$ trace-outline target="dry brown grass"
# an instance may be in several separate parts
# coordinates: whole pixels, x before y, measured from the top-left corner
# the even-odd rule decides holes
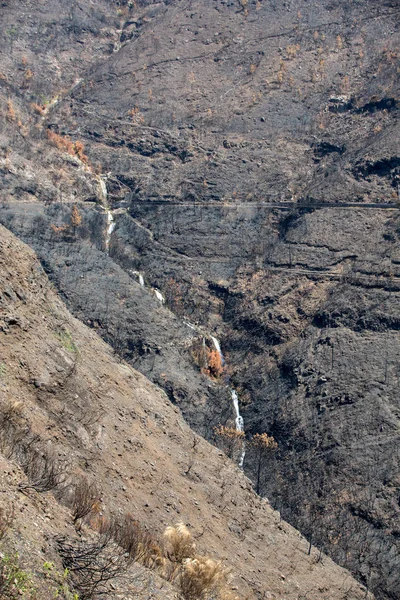
[[[187,558],[193,557],[195,552],[195,544],[192,535],[187,527],[184,523],[180,522],[174,526],[167,527],[164,533],[164,537],[166,541],[166,550],[168,558],[173,562],[180,563]]]
[[[132,515],[127,514],[123,517],[118,519],[112,519],[110,525],[109,532],[115,542],[129,555],[129,559],[140,563],[149,568],[156,568],[163,563],[163,553],[160,545],[153,534],[142,527],[137,520],[134,519]]]
[[[87,478],[83,477],[80,477],[75,484],[74,488],[72,505],[73,519],[75,525],[78,526],[84,518],[88,516],[92,511],[96,512],[96,507],[100,497],[100,493],[98,488],[94,482],[89,482]]]
[[[179,579],[180,590],[185,600],[204,600],[211,597],[220,598],[220,593],[222,589],[227,583],[227,577],[228,573],[221,563],[204,556],[197,556],[194,558],[189,558],[185,560]]]

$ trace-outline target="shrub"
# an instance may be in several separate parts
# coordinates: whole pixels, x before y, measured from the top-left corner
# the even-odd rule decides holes
[[[36,597],[36,591],[32,584],[31,575],[20,569],[19,562],[19,557],[18,552],[12,555],[6,554],[0,559],[0,598],[3,600],[16,600],[22,597],[26,600],[34,600]]]
[[[15,121],[16,119],[16,112],[13,103],[11,99],[10,99],[8,100],[7,101],[7,109],[6,116],[7,120],[11,121]]]
[[[214,433],[217,439],[217,444],[231,460],[237,461],[242,453],[245,437],[245,433],[234,428],[220,425],[214,428]]]
[[[114,541],[128,554],[131,561],[136,561],[150,568],[153,568],[161,564],[163,559],[161,548],[154,536],[148,531],[144,530],[138,522],[130,514],[126,514],[122,519],[114,519],[111,523],[109,531]]]
[[[4,538],[7,532],[12,526],[14,519],[14,504],[7,507],[0,507],[0,541]]]
[[[180,576],[179,581],[181,592],[185,600],[202,600],[208,598],[213,594],[218,596],[221,589],[226,583],[228,573],[223,567],[220,562],[217,562],[207,557],[202,556],[198,556],[194,558],[189,558],[185,560]]]
[[[168,557],[172,562],[181,563],[184,559],[189,558],[194,556],[195,548],[195,544],[192,536],[189,530],[184,523],[180,522],[174,526],[167,527],[164,533],[164,536],[167,542],[167,553]]]
[[[78,141],[74,142],[67,136],[62,136],[56,133],[50,129],[48,129],[47,132],[48,139],[59,149],[66,152],[72,156],[78,157],[80,161],[86,165],[89,165],[88,157],[84,153],[84,146],[82,142]]]
[[[74,588],[77,592],[80,600],[89,600],[100,595],[108,595],[110,582],[123,575],[126,571],[129,563],[118,547],[112,540],[111,536],[106,534],[89,540],[68,540],[64,537],[56,538],[57,548],[62,560],[63,566],[71,576]]]
[[[30,489],[34,489],[38,492],[44,492],[56,489],[65,482],[65,465],[60,463],[55,454],[54,450],[46,448],[42,449],[33,447],[26,452],[22,463],[22,467],[28,478],[28,482],[21,482],[18,486],[20,490]]]
[[[209,373],[212,377],[219,378],[221,377],[224,371],[221,357],[220,353],[216,350],[208,350],[208,355],[207,359],[208,363],[208,369]]]
[[[72,503],[73,521],[75,525],[90,514],[95,508],[100,496],[99,490],[94,482],[89,482],[85,477],[81,477],[74,486]]]

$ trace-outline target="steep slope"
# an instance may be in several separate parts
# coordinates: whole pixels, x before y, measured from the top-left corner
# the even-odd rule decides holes
[[[398,486],[398,306],[399,64],[399,4],[396,0],[335,2],[222,2],[202,0],[163,3],[91,2],[84,0],[68,5],[51,0],[1,4],[7,34],[3,39],[0,88],[3,116],[1,123],[2,222],[35,248],[45,268],[75,315],[95,328],[122,355],[164,389],[196,430],[210,438],[213,424],[231,422],[233,414],[227,382],[211,382],[193,361],[193,348],[212,332],[220,338],[227,363],[225,378],[239,389],[248,437],[263,430],[274,434],[280,446],[262,490],[282,513],[386,599],[399,597]],[[155,302],[148,285],[161,291],[178,318]],[[82,222],[73,227],[71,202],[78,202]],[[202,327],[196,333],[182,322],[183,315]],[[135,270],[145,277],[147,289],[140,289]],[[248,461],[244,468],[253,475],[255,466]]]
[[[251,490],[250,482],[223,454],[192,432],[164,394],[141,375],[115,359],[111,351],[93,332],[71,317],[56,296],[32,252],[1,227],[0,250],[1,274],[1,402],[16,398],[22,405],[23,414],[36,434],[66,460],[69,472],[78,469],[97,481],[101,489],[102,511],[127,511],[159,532],[169,523],[182,519],[193,528],[198,546],[231,566],[233,575],[232,585],[243,597],[300,598],[304,593],[309,598],[363,598],[365,593],[349,575],[326,558],[316,560],[317,552],[307,556],[307,542]],[[58,513],[52,498],[31,493],[25,507],[25,516],[35,510],[42,520],[46,512],[45,529],[50,542],[55,533],[65,530],[72,535],[67,512],[63,509]],[[22,478],[16,467],[9,464],[13,477],[7,480],[2,505],[13,500],[18,508],[21,503],[21,495],[12,484]],[[31,540],[18,542],[21,554],[28,543],[37,554],[36,541],[29,526],[22,538],[31,536]],[[50,549],[45,543],[44,556]]]

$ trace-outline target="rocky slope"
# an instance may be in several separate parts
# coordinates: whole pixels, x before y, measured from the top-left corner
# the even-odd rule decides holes
[[[347,573],[325,557],[319,561],[317,550],[307,557],[307,542],[258,496],[253,492],[249,481],[230,460],[200,437],[193,433],[163,392],[137,372],[115,358],[111,349],[89,329],[71,316],[57,297],[32,252],[1,227],[0,250],[1,278],[1,410],[9,400],[18,400],[22,416],[44,446],[51,446],[69,473],[80,472],[97,481],[101,491],[101,511],[129,512],[160,534],[167,524],[182,520],[191,527],[202,551],[216,557],[232,568],[231,588],[242,597],[255,598],[331,598],[362,598],[366,592]],[[12,540],[26,565],[39,571],[44,560],[55,560],[54,535],[63,533],[72,538],[76,537],[69,512],[57,504],[51,495],[28,490],[23,495],[16,485],[25,477],[16,464],[2,458],[5,474],[1,506],[14,505],[16,518]],[[152,574],[143,574],[139,566],[136,594]],[[163,592],[147,591],[146,598],[170,597],[167,585]],[[155,590],[161,581],[156,578],[153,582]]]
[[[398,598],[398,399],[398,292],[399,78],[399,4],[396,0],[352,2],[223,2],[199,0],[169,3],[75,2],[70,6],[54,1],[32,1],[0,6],[5,27],[1,66],[1,221],[36,250],[43,265],[75,315],[95,328],[124,357],[163,388],[197,432],[210,438],[213,425],[232,422],[233,415],[228,384],[239,388],[247,435],[267,430],[280,444],[262,489],[276,508],[384,598]],[[204,337],[212,349],[211,333],[220,338],[227,363],[225,381],[212,381],[201,373],[192,353]],[[156,302],[150,288],[160,288],[171,311]],[[73,202],[78,204],[82,221],[75,227],[71,220]],[[200,325],[200,332],[185,325],[183,317]],[[115,228],[109,228],[107,209],[112,208]],[[145,276],[146,289],[142,288],[134,271]],[[248,461],[245,468],[251,476],[255,467]]]

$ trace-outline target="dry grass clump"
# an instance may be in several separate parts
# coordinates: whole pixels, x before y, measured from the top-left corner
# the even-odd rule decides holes
[[[234,600],[228,588],[228,571],[221,563],[206,556],[197,555],[195,542],[189,530],[185,524],[181,522],[173,526],[168,527],[163,534],[166,542],[165,551],[165,559],[162,576],[171,582],[179,586],[180,593],[185,600]]]
[[[173,526],[168,526],[164,533],[164,537],[167,543],[166,552],[168,557],[172,562],[179,563],[186,559],[194,556],[195,550],[195,544],[192,536],[186,525],[181,522]]]
[[[210,558],[203,556],[197,556],[194,558],[189,558],[184,561],[179,578],[180,589],[185,600],[203,600],[211,598],[219,598],[223,588],[227,583],[227,570],[223,568],[222,564]]]
[[[110,524],[109,532],[113,539],[128,555],[130,560],[138,562],[149,568],[156,568],[163,563],[163,554],[162,549],[152,533],[144,529],[130,514],[126,514],[120,519],[113,519]]]

